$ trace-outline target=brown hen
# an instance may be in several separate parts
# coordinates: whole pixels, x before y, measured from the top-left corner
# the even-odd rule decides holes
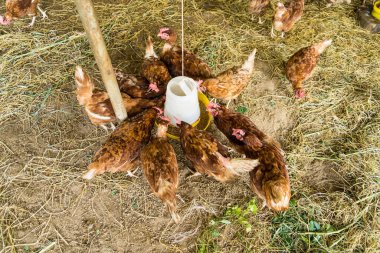
[[[29,26],[33,26],[35,22],[37,14],[37,9],[40,11],[43,16],[42,18],[44,19],[48,17],[44,11],[38,6],[39,0],[6,0],[6,12],[4,16],[0,16],[0,24],[3,25],[9,25],[13,19],[16,19],[21,18],[27,15],[32,16],[32,20]]]
[[[226,100],[230,101],[238,97],[241,93],[248,85],[253,71],[256,52],[255,48],[246,61],[242,66],[237,67],[237,66],[224,71],[213,78],[207,79],[202,83],[202,86],[205,87],[208,93],[215,98],[220,99]]]
[[[250,14],[252,15],[252,20],[254,16],[259,16],[259,24],[260,24],[264,23],[261,20],[261,15],[262,15],[269,4],[271,2],[268,0],[251,0],[249,4],[249,9],[248,9]]]
[[[284,4],[280,2],[277,5],[272,27],[271,34],[272,37],[275,37],[274,30],[281,32],[281,37],[284,37],[285,33],[291,30],[295,24],[297,22],[300,20],[303,13],[304,7],[304,0],[293,0],[289,1]]]
[[[191,162],[195,169],[200,174],[206,174],[211,177],[212,177],[218,181],[223,182],[230,180],[235,176],[245,172],[248,172],[254,169],[258,164],[257,160],[252,159],[230,158],[228,153],[228,149],[223,145],[208,132],[195,129],[190,125],[184,122],[180,123],[180,142],[186,158]]]
[[[122,72],[118,71],[116,73],[116,78],[121,92],[125,93],[134,98],[144,98],[148,99],[157,97],[161,96],[162,91],[164,91],[164,89],[160,90],[157,92],[153,90],[150,84],[146,78],[141,76],[134,75],[128,74],[123,74]]]
[[[143,113],[133,118],[130,118],[120,124],[96,153],[91,163],[88,167],[89,171],[82,177],[85,179],[91,179],[98,174],[102,174],[105,172],[128,172],[139,165],[139,158],[141,149],[149,142],[151,135],[151,131],[154,125],[154,120],[157,114],[156,109],[148,109]]]
[[[161,28],[158,36],[165,41],[161,54],[161,59],[167,66],[172,77],[182,76],[182,48],[176,44],[177,36],[174,30],[167,28]],[[209,66],[195,55],[189,51],[184,49],[184,76],[192,78],[195,80],[203,80],[212,77],[212,72]]]
[[[149,35],[146,46],[146,52],[141,72],[144,77],[148,80],[149,84],[149,89],[157,93],[157,95],[161,95],[165,93],[167,85],[171,78],[168,69],[164,63],[159,59],[155,52],[153,47],[153,43]]]
[[[75,79],[77,86],[76,92],[77,94],[77,99],[80,105],[84,106],[86,112],[90,120],[94,125],[99,126],[107,130],[106,124],[110,123],[113,130],[114,128],[113,122],[117,120],[110,100],[107,92],[95,89],[93,84],[89,76],[81,67],[77,66],[75,74]],[[164,102],[163,98],[149,99],[136,98],[132,98],[126,94],[122,93],[123,102],[129,116],[133,116],[139,113],[148,108],[155,106],[161,106]]]
[[[180,219],[176,212],[176,193],[179,182],[179,177],[178,166],[175,151],[168,141],[166,135],[168,127],[168,121],[164,120],[159,120],[156,136],[142,149],[140,159],[145,176],[154,194],[165,203],[174,221],[178,223]]]
[[[285,210],[289,207],[290,195],[290,182],[284,157],[279,143],[266,135],[256,127],[256,126],[249,118],[238,113],[232,112],[222,106],[210,103],[208,109],[214,117],[214,122],[217,127],[229,140],[238,152],[246,155],[246,157],[259,160],[259,165],[250,172],[251,186],[253,190],[264,202],[269,208],[279,212]]]
[[[296,98],[304,98],[305,94],[303,87],[303,82],[307,80],[312,74],[313,69],[315,68],[318,62],[320,55],[324,52],[326,48],[332,44],[332,40],[325,40],[325,41],[311,45],[311,46],[303,48],[296,52],[288,61],[285,68],[287,78],[292,84]]]

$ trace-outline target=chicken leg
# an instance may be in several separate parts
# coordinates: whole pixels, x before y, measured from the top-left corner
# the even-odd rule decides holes
[[[33,27],[35,23],[36,19],[36,16],[33,16],[32,19],[31,23],[27,26],[32,27]]]
[[[37,7],[38,11],[42,14],[42,19],[47,19],[48,17],[47,13],[46,15],[46,11],[44,11],[38,4]]]
[[[270,36],[271,34],[271,38],[275,38],[276,36],[274,32],[274,26],[272,25],[271,31]]]

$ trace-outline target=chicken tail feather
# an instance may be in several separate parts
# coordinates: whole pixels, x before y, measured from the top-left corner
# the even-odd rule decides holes
[[[82,176],[83,179],[90,180],[94,178],[97,173],[95,172],[97,172],[96,169],[90,169],[87,173]]]
[[[167,200],[166,205],[169,211],[174,222],[178,224],[180,221],[180,217],[176,212],[177,208],[176,206],[176,202],[175,200],[173,201],[168,201]]]
[[[145,58],[149,59],[151,57],[158,58],[157,54],[155,52],[153,47],[153,43],[151,37],[152,36],[149,36],[146,43],[146,49]]]
[[[88,74],[79,66],[76,67],[75,76],[75,80],[77,87],[76,91],[77,97],[77,99],[80,105],[84,105],[88,103],[92,97],[93,93],[94,86]]]
[[[96,175],[101,174],[105,172],[105,165],[101,163],[97,162],[91,162],[93,163],[89,164],[88,169],[89,169],[87,173],[86,173],[81,177],[84,179],[89,180],[93,179]]]
[[[180,220],[180,218],[176,212],[177,209],[176,202],[175,188],[173,188],[173,184],[169,181],[160,179],[159,182],[159,188],[157,194],[160,199],[165,203],[171,215],[171,216],[175,223],[178,223]]]
[[[256,47],[252,52],[248,57],[248,58],[245,62],[242,67],[243,70],[247,70],[250,73],[254,72],[253,71],[255,58],[256,52],[256,50],[257,52]]]
[[[332,39],[328,39],[330,40],[325,40],[319,43],[315,44],[315,46],[314,46],[316,50],[317,50],[319,54],[322,54],[326,49],[328,47],[332,44]]]
[[[238,175],[244,173],[252,171],[253,169],[259,165],[259,161],[254,159],[236,158],[230,160],[231,168],[232,172]]]
[[[265,197],[267,206],[272,209],[276,211],[282,211],[287,210],[289,206],[290,196],[291,195],[290,190],[290,185],[288,180],[284,178],[282,178],[275,180],[271,180],[264,185],[263,189],[265,193]]]
[[[256,150],[260,149],[263,145],[259,138],[255,135],[251,134],[250,135],[244,136],[243,140],[244,142],[245,143],[250,146]]]

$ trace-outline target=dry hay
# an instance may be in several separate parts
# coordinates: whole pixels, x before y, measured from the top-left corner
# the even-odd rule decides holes
[[[51,247],[56,252],[220,252],[266,251],[379,252],[379,138],[380,63],[377,59],[380,37],[361,30],[356,23],[354,11],[358,3],[327,8],[320,2],[307,2],[304,17],[284,39],[269,37],[272,9],[266,13],[263,26],[253,22],[246,11],[246,1],[186,1],[185,21],[186,25],[186,46],[207,61],[216,72],[240,63],[253,48],[258,48],[258,62],[252,85],[239,97],[238,106],[248,107],[247,114],[264,130],[278,139],[287,153],[294,202],[288,212],[277,215],[267,210],[259,210],[257,215],[249,216],[253,232],[247,233],[236,222],[218,227],[220,235],[213,237],[210,222],[224,216],[227,206],[238,204],[244,206],[252,196],[246,178],[224,185],[203,177],[184,180],[190,172],[177,142],[173,142],[178,153],[181,168],[180,215],[187,218],[179,227],[169,222],[169,216],[162,204],[152,195],[140,171],[139,178],[128,179],[122,174],[106,174],[86,183],[80,178],[95,151],[106,137],[105,132],[92,126],[75,100],[73,74],[76,65],[82,65],[100,83],[100,76],[72,2],[55,0],[42,3],[50,16],[50,20],[38,21],[34,29],[26,28],[27,21],[18,21],[12,27],[0,27],[0,132],[2,137],[0,143],[0,218],[1,252],[34,252]],[[115,67],[131,72],[138,71],[144,48],[143,42],[148,34],[155,35],[159,27],[168,25],[180,28],[179,2],[167,1],[103,1],[95,3],[102,29]],[[313,77],[307,82],[308,100],[295,101],[289,84],[283,74],[283,62],[298,49],[326,38],[333,38],[333,44],[323,55]],[[311,220],[322,224],[319,231],[308,231]],[[335,229],[324,229],[328,224]],[[213,128],[215,135],[222,136]]]

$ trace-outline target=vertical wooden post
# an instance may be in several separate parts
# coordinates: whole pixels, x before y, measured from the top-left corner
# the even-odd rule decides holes
[[[97,20],[93,5],[92,0],[75,0],[76,7],[86,32],[88,38],[98,66],[101,73],[102,79],[110,98],[116,116],[119,120],[123,120],[127,118],[127,113],[123,103],[122,97],[118,86],[116,78],[109,55],[107,51],[105,43]]]

